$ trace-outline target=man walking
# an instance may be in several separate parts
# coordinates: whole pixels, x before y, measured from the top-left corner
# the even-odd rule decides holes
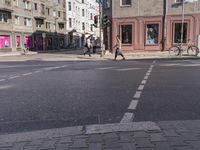
[[[121,51],[121,40],[119,39],[119,35],[117,35],[116,38],[116,45],[114,47],[116,48],[115,53],[115,55],[114,62],[119,54],[120,55],[124,58],[122,59],[125,60],[125,58],[122,52]]]
[[[87,50],[84,54],[84,56],[87,52],[91,58],[91,51],[90,53],[91,45],[90,37],[88,37],[86,41],[86,44]]]

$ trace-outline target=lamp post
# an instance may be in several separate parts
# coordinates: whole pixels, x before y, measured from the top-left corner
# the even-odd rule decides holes
[[[182,0],[182,18],[181,31],[181,48],[183,45],[183,36],[184,28],[184,24],[185,10],[185,0]]]

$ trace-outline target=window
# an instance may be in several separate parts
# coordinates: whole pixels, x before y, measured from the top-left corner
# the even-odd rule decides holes
[[[6,13],[0,12],[0,22],[7,23],[8,23],[8,14]]]
[[[46,22],[46,29],[50,29],[50,22]]]
[[[36,19],[36,27],[38,28],[42,28],[42,26],[44,23],[45,22],[41,19]]]
[[[85,11],[86,10],[82,9],[82,14],[83,18],[85,15]]]
[[[69,18],[69,28],[72,28],[72,18]]]
[[[53,10],[53,16],[56,17],[57,15],[56,16],[56,12],[57,11]]]
[[[121,25],[121,34],[122,44],[132,44],[132,25]]]
[[[24,0],[23,3],[24,1],[24,8],[27,9],[31,10],[31,3],[28,1]]]
[[[46,8],[46,11],[49,16],[50,14],[50,9],[48,8]]]
[[[175,0],[175,3],[182,3],[184,1],[182,0]]]
[[[29,18],[24,18],[24,25],[27,26],[32,26],[32,20]]]
[[[11,40],[10,35],[0,35],[0,48],[11,48]]]
[[[41,11],[42,15],[45,15],[45,5],[43,4],[41,4]]]
[[[71,2],[68,2],[68,10],[71,11],[72,9]]]
[[[37,3],[34,3],[34,9],[37,10]]]
[[[110,8],[110,0],[104,0],[106,1],[105,4],[105,8]]]
[[[121,6],[131,6],[131,0],[121,0]]]
[[[61,17],[61,13],[62,12],[58,11],[58,17]]]
[[[84,0],[82,0],[82,3],[84,3]]]
[[[159,29],[159,25],[157,24],[147,24],[146,27],[146,45],[153,45],[158,44]]]
[[[63,30],[64,28],[64,24],[63,23],[59,23],[58,25],[60,30]]]
[[[19,20],[19,16],[15,16],[15,24],[18,25],[20,24]]]
[[[82,30],[85,30],[85,23],[83,21],[82,26]]]
[[[174,26],[174,43],[180,43],[181,41],[181,35],[182,23],[175,23]],[[184,23],[183,28],[183,43],[186,43],[187,41],[187,23]]]
[[[16,38],[16,47],[19,48],[20,48],[21,44],[21,40],[19,35],[17,35]]]

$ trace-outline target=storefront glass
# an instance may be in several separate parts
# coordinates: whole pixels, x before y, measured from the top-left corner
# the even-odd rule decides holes
[[[175,33],[174,31],[174,43],[180,43],[181,41],[181,33],[182,23],[175,23],[174,27],[175,25],[174,29]],[[187,23],[184,23],[183,30],[183,43],[186,43],[187,41]]]
[[[122,44],[132,44],[132,25],[121,25],[121,32],[122,36],[121,34]]]
[[[26,46],[29,48],[33,47],[32,46],[32,37],[30,36],[26,36]]]
[[[158,33],[159,29],[159,25],[157,24],[147,24],[146,27],[146,45],[153,45],[158,44],[158,40],[159,32]]]
[[[20,36],[16,36],[16,47],[19,48],[21,47],[21,40]]]
[[[0,35],[0,48],[11,48],[11,43],[10,42],[11,40],[9,35]]]

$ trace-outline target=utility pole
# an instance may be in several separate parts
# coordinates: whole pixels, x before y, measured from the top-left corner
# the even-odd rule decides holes
[[[181,48],[183,45],[183,37],[184,27],[184,23],[185,11],[185,7],[184,9],[185,5],[185,0],[182,0],[182,18],[181,31]]]
[[[103,15],[103,6],[104,2],[103,4],[102,0],[99,0],[99,28],[100,40],[100,44],[101,56],[102,58],[104,54],[103,45],[103,40],[102,39],[103,35],[102,31],[103,27],[103,21],[102,23],[103,19],[102,21]]]

